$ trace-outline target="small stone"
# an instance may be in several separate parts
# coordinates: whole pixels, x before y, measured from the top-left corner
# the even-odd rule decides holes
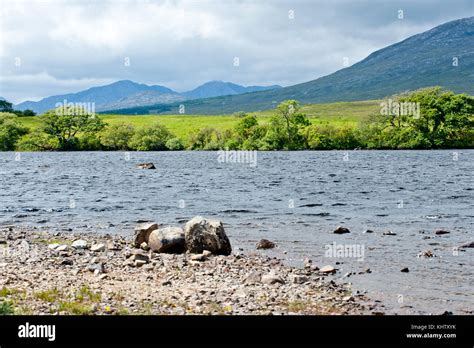
[[[78,250],[82,249],[86,249],[87,247],[87,241],[79,239],[80,240],[75,240],[71,245],[71,247]]]
[[[421,252],[416,256],[419,258],[430,258],[434,257],[434,255],[431,250],[426,250]]]
[[[166,280],[162,281],[161,285],[164,286],[168,286],[172,285],[172,284],[171,280]]]
[[[303,284],[309,281],[309,277],[305,276],[297,275],[295,275],[291,277],[291,282],[294,284]]]
[[[144,260],[136,260],[135,259],[134,264],[136,267],[140,267],[146,264],[148,262]]]
[[[408,267],[404,267],[406,268],[401,269],[401,272],[408,273],[409,272],[409,268]]]
[[[304,264],[304,268],[310,268],[312,265],[312,260],[308,258],[305,258],[303,262]]]
[[[260,272],[256,271],[252,271],[246,275],[244,279],[244,283],[250,284],[254,283],[258,283],[261,282],[262,276]]]
[[[284,284],[284,282],[282,278],[278,276],[273,272],[271,272],[267,274],[262,276],[261,278],[261,282],[265,284],[275,284],[277,283]]]
[[[346,302],[350,302],[354,301],[354,297],[352,296],[344,296],[342,300]]]
[[[363,233],[374,233],[374,231],[370,229],[366,229]]]
[[[100,243],[96,244],[93,244],[90,249],[91,251],[96,252],[100,252],[105,251],[106,248],[105,245],[106,244]]]
[[[68,249],[68,245],[64,244],[60,245],[53,250],[60,252],[67,251]]]
[[[150,262],[150,259],[148,255],[143,253],[137,253],[139,252],[135,253],[129,258],[133,261],[140,261],[146,263]]]
[[[436,230],[435,233],[437,235],[441,235],[448,234],[451,232],[444,230]]]
[[[94,272],[96,274],[105,273],[105,268],[103,263],[99,263],[95,264],[91,264],[88,266],[88,270],[91,272]]]
[[[474,242],[469,242],[465,243],[459,246],[459,248],[474,248]]]
[[[205,261],[206,259],[206,257],[202,254],[195,254],[191,256],[191,260],[194,261]]]
[[[48,245],[48,248],[52,250],[54,250],[61,245],[58,243],[52,243]]]
[[[393,236],[398,235],[390,230],[385,232],[384,231],[383,235]]]
[[[339,226],[332,232],[335,234],[343,234],[350,233],[350,230],[347,228],[340,226]]]
[[[336,273],[336,269],[333,267],[329,265],[323,267],[318,271],[321,273],[325,274],[329,274]]]
[[[107,244],[107,249],[113,251],[121,250],[122,249],[120,245],[119,244],[114,242],[115,241],[108,241]]]
[[[212,255],[212,252],[208,250],[203,250],[202,254],[206,257],[208,257]]]
[[[156,169],[156,168],[153,163],[149,162],[147,163],[143,163],[137,164],[137,168],[142,169]]]
[[[149,247],[147,242],[142,242],[140,245],[140,249],[147,251],[151,248]]]
[[[271,249],[276,247],[276,245],[275,243],[270,241],[270,240],[265,239],[261,239],[257,244],[256,248],[259,249]]]
[[[67,259],[63,259],[61,262],[61,265],[73,265],[73,260],[68,258],[65,258]]]

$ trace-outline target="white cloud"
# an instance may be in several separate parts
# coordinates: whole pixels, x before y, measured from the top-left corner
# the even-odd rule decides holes
[[[282,0],[267,1],[233,0],[166,1],[152,0],[89,1],[59,0],[2,0],[0,45],[1,75],[0,95],[15,102],[27,99],[65,93],[121,79],[130,79],[138,82],[160,84],[179,90],[190,89],[206,81],[219,79],[247,85],[281,84],[286,85],[307,81],[340,69],[345,56],[352,64],[365,57],[373,51],[449,20],[472,15],[473,6],[471,0],[454,0],[455,4],[438,0],[413,2],[409,0],[393,1],[384,4],[376,0],[362,1],[339,0],[334,2],[302,0],[298,1]],[[397,20],[397,10],[404,8],[405,19]],[[241,63],[238,68],[233,65],[233,57],[239,57]],[[131,66],[123,65],[126,57],[130,58]],[[21,59],[20,67],[14,64],[17,57]],[[289,18],[289,10],[294,11],[294,19]]]

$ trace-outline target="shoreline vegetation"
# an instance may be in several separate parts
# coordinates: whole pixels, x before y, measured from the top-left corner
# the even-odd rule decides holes
[[[430,87],[393,96],[383,101],[367,101],[327,104],[301,105],[295,100],[285,100],[272,110],[253,113],[240,113],[222,116],[195,116],[189,115],[167,116],[138,116],[98,115],[77,107],[66,105],[37,116],[22,115],[18,112],[0,112],[0,150],[7,151],[166,151],[189,150],[257,150],[261,151],[282,150],[342,150],[365,149],[435,149],[474,148],[474,97],[443,90],[439,87]]]
[[[257,252],[246,255],[236,251],[230,252],[230,242],[226,239],[222,223],[197,217],[187,223],[184,231],[178,227],[158,228],[156,224],[140,225],[136,228],[134,238],[129,238],[91,233],[81,234],[69,232],[53,233],[34,228],[26,229],[14,226],[5,226],[0,229],[0,249],[3,255],[0,265],[0,315],[60,314],[71,315],[90,315],[211,314],[215,315],[240,314],[262,315],[307,314],[343,315],[348,314],[381,314],[380,305],[358,292],[353,294],[350,284],[337,284],[330,278],[337,270],[329,266],[319,268],[306,259],[304,268],[297,268],[284,265],[281,260]],[[203,239],[203,229],[206,236],[212,235],[219,239],[222,244]],[[256,248],[267,247],[271,242],[263,239]],[[186,250],[177,248],[184,242]],[[202,250],[203,245],[212,250]]]

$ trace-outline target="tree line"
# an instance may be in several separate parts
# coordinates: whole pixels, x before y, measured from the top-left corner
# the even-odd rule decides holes
[[[164,126],[158,122],[142,127],[136,127],[127,123],[107,124],[97,115],[66,108],[60,111],[52,109],[39,117],[42,126],[32,131],[22,125],[14,112],[0,112],[0,150],[34,151],[109,150],[161,151],[166,150],[298,150],[363,149],[421,149],[444,148],[474,148],[474,98],[465,94],[458,94],[443,90],[439,87],[431,87],[390,97],[388,105],[381,105],[381,113],[367,116],[357,127],[312,124],[306,114],[301,112],[300,104],[295,100],[287,100],[279,104],[269,122],[261,123],[255,115],[243,113],[236,115],[239,119],[234,128],[221,131],[211,127],[206,127],[189,134],[185,140],[177,137]]]

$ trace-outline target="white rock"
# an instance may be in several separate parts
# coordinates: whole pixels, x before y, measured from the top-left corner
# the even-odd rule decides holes
[[[87,247],[87,241],[79,239],[80,240],[76,240],[71,244],[72,248],[77,249],[86,249]]]
[[[66,251],[68,249],[68,245],[64,244],[61,244],[63,245],[58,245],[60,246],[56,247],[55,251]]]
[[[319,270],[321,273],[328,274],[335,273],[336,271],[337,270],[333,267],[329,265],[323,267]]]
[[[97,243],[99,244],[93,244],[90,249],[91,251],[96,252],[100,252],[105,250],[105,244],[101,243]]]
[[[52,243],[48,245],[48,248],[52,250],[58,249],[56,248],[60,246],[60,244],[58,243]]]

